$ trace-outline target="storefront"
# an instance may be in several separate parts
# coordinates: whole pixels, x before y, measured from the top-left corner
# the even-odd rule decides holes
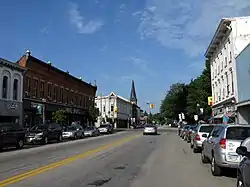
[[[9,123],[17,123],[21,125],[22,125],[22,102],[14,101],[0,100],[0,123],[8,122]]]
[[[53,121],[52,116],[53,112],[62,109],[66,111],[67,119],[67,124],[70,124],[75,121],[79,121],[83,124],[87,123],[88,114],[87,110],[85,110],[73,107],[68,107],[66,106],[53,104],[40,102],[41,103],[28,100],[24,100],[24,122],[25,126],[29,127],[34,125],[35,124],[43,123],[43,117],[46,122],[50,122]]]

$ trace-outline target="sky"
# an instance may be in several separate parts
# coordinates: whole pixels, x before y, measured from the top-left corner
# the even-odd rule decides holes
[[[134,80],[139,104],[142,109],[149,111],[148,102],[155,104],[155,108],[150,112],[158,112],[162,98],[163,99],[171,84],[178,82],[187,83],[201,73],[204,67],[204,53],[210,41],[221,18],[225,17],[248,16],[250,11],[250,0],[244,0],[128,0],[45,0],[41,1],[37,0],[10,0],[1,2],[0,11],[0,57],[15,62],[24,54],[26,50],[30,50],[32,55],[46,62],[50,61],[53,65],[77,77],[81,77],[87,82],[96,83],[98,87],[97,95],[106,95],[113,92],[126,98],[130,97],[131,81]]]

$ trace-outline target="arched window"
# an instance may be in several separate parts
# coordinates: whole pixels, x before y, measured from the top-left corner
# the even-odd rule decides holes
[[[8,77],[6,76],[3,77],[2,88],[2,98],[7,99],[8,91]]]
[[[17,100],[18,98],[18,80],[16,79],[14,79],[13,88],[13,100]]]

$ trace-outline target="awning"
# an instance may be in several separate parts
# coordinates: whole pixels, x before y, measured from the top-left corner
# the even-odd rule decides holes
[[[215,118],[219,119],[217,118],[222,118],[223,116],[223,114],[218,114],[215,116],[213,117]]]
[[[230,113],[226,113],[225,116],[230,117],[235,117],[235,112],[228,112]]]

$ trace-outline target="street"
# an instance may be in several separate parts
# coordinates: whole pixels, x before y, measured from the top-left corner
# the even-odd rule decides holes
[[[174,130],[161,129],[158,136],[143,136],[140,131],[126,131],[106,136],[102,136],[95,138],[72,141],[56,144],[51,144],[44,146],[28,149],[0,153],[0,187],[6,186],[17,187],[28,187],[26,186],[39,187],[49,186],[58,187],[75,187],[80,186],[89,187],[93,186],[114,187],[161,187],[166,186],[175,187],[201,187],[219,187],[223,186],[232,187],[236,187],[236,178],[225,176],[216,178],[211,175],[209,165],[202,165],[200,162],[200,154],[193,154],[188,144],[179,138]]]

